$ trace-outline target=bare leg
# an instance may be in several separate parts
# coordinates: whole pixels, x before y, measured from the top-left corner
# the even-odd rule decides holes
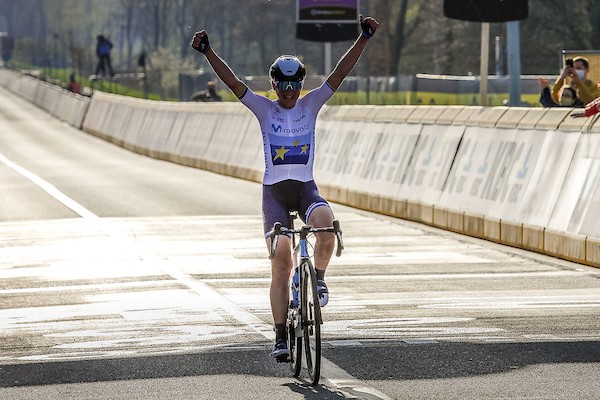
[[[315,251],[314,250],[315,269],[325,271],[331,258],[335,244],[335,233],[319,233],[314,235],[316,236]],[[315,228],[330,227],[333,225],[334,216],[330,208],[325,206],[321,206],[314,209],[310,216],[309,224]]]
[[[275,257],[271,261],[272,277],[270,289],[270,299],[273,318],[275,324],[281,324],[286,323],[290,289],[289,286],[292,267],[292,260],[290,239],[284,235],[280,235],[278,241]],[[270,248],[270,240],[267,240],[267,247]]]

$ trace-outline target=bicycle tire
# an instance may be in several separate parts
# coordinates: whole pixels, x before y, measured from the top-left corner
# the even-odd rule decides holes
[[[289,352],[290,364],[290,369],[293,374],[293,376],[297,378],[300,375],[302,363],[302,337],[296,337],[295,321],[294,320],[293,315],[294,310],[292,305],[290,302],[290,308],[288,314],[288,336],[287,340]]]
[[[320,379],[321,359],[321,311],[317,289],[316,271],[308,259],[302,263],[301,271],[303,275],[301,281],[302,322],[303,326],[305,354],[305,360],[309,377],[312,384],[317,385]]]

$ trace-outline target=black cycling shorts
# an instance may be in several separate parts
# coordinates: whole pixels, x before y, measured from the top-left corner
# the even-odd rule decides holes
[[[270,185],[263,185],[263,192],[262,205],[264,232],[266,233],[271,230],[275,222],[279,222],[285,227],[292,228],[289,224],[289,213],[292,211],[297,211],[300,218],[306,224],[312,211],[319,206],[329,206],[326,200],[320,196],[318,189],[314,181],[303,182],[295,180],[286,180]]]

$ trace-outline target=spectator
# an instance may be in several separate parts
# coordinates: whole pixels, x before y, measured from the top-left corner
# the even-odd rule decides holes
[[[549,83],[547,79],[540,78],[538,81],[541,87],[540,99],[540,103],[545,107],[584,107],[584,104],[577,96],[576,90],[568,85],[563,85],[558,91],[558,102],[554,101],[550,92]]]
[[[556,81],[552,93],[552,100],[558,104],[559,100],[558,94],[566,78],[571,78],[571,86],[576,89],[578,98],[585,104],[589,103],[598,97],[600,97],[600,91],[597,84],[587,78],[589,70],[589,63],[587,58],[578,56],[572,59],[566,60],[566,65],[558,79]]]
[[[100,75],[100,73],[105,76],[106,72],[106,68],[107,66],[111,78],[115,75],[111,63],[111,58],[110,53],[113,46],[112,42],[103,35],[97,35],[97,44],[96,51],[98,58],[98,64],[96,70],[96,75]]]
[[[211,102],[215,102],[222,101],[222,97],[216,93],[216,85],[214,81],[208,81],[206,90],[199,91],[192,94],[191,99],[192,101]]]
[[[70,75],[69,82],[66,89],[74,93],[80,94],[81,92],[81,85],[77,81],[75,77],[75,73],[71,73]]]

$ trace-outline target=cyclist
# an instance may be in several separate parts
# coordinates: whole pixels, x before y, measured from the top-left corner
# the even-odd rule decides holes
[[[240,80],[220,56],[210,47],[207,31],[196,32],[191,43],[193,48],[203,53],[216,74],[221,80],[257,117],[262,132],[266,166],[263,181],[263,196],[262,203],[264,232],[268,232],[276,221],[289,228],[289,211],[297,211],[304,222],[314,227],[332,226],[334,217],[327,201],[321,197],[313,177],[316,117],[320,109],[338,88],[357,63],[370,38],[379,26],[375,18],[360,15],[359,22],[362,31],[359,37],[342,57],[332,72],[321,86],[300,97],[302,87],[306,72],[303,64],[297,57],[289,55],[279,56],[269,68],[272,89],[276,92],[277,100],[272,100],[254,93]],[[289,238],[281,236],[279,245],[271,262],[272,277],[270,289],[271,308],[275,325],[276,343],[271,356],[276,357],[289,355],[286,340],[287,333],[286,322],[289,299],[289,282],[292,266]],[[317,286],[321,306],[326,305],[329,298],[328,289],[323,278],[334,248],[335,237],[333,233],[321,233],[316,235],[314,258],[318,281]]]

